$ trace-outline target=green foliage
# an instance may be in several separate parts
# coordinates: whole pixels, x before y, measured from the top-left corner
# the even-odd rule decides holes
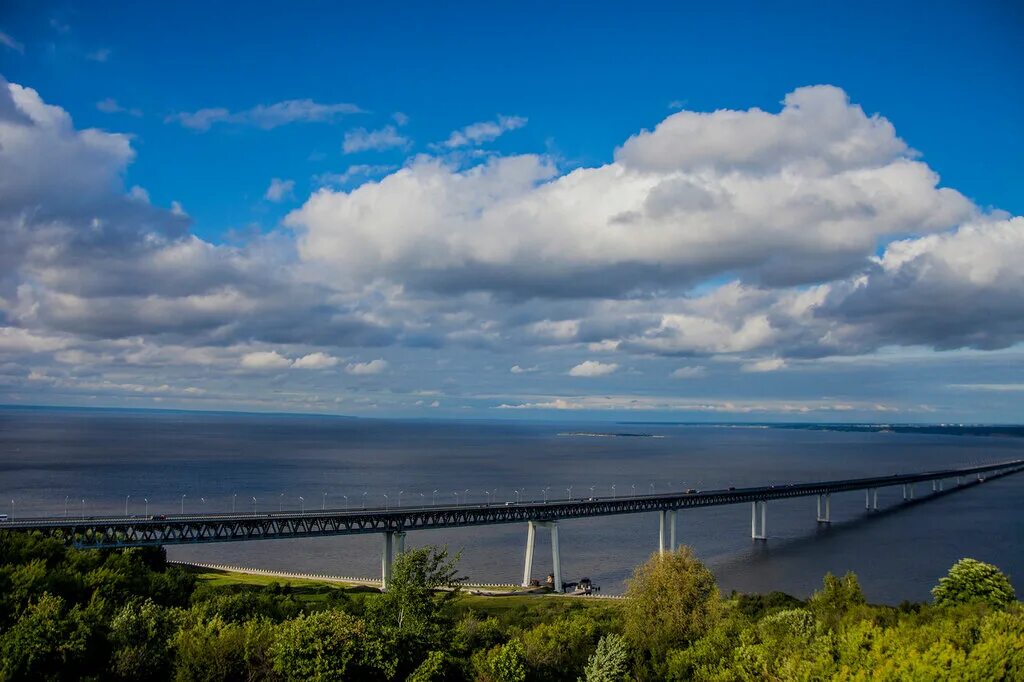
[[[864,605],[866,601],[856,576],[852,573],[845,574],[842,578],[838,578],[831,573],[827,573],[823,581],[823,589],[817,592],[808,600],[807,605],[821,623],[827,628],[833,630],[837,627],[841,619],[851,610]]]
[[[2,678],[13,680],[49,680],[78,679],[81,673],[88,670],[88,648],[90,627],[86,616],[78,606],[68,609],[62,598],[44,593],[37,601],[29,605],[19,620],[0,638],[0,660],[2,664]]]
[[[704,634],[714,625],[720,615],[721,603],[713,575],[695,556],[689,548],[682,547],[678,551],[661,556],[655,555],[645,564],[637,568],[628,584],[626,603],[623,616],[623,635],[635,651],[644,653],[653,662],[663,661],[671,649],[683,647]]]
[[[392,579],[386,591],[368,605],[366,615],[367,623],[382,648],[382,666],[389,677],[408,675],[425,659],[430,651],[447,651],[452,645],[451,634],[455,626],[455,614],[451,607],[459,595],[459,585],[462,579],[458,577],[456,566],[458,557],[450,560],[446,549],[429,546],[409,551],[397,558],[393,566]]]
[[[652,560],[635,572],[625,602],[518,596],[460,597],[455,561],[436,548],[417,549],[398,559],[389,592],[303,583],[269,584],[222,575],[196,589],[196,575],[167,565],[162,550],[76,551],[40,535],[0,533],[0,680],[367,680],[472,680],[476,682],[571,680],[699,680],[721,682],[753,680],[1024,680],[1024,610],[1005,577],[992,566],[971,560],[959,561],[933,591],[935,604],[868,605],[855,576],[826,576],[821,589],[805,603],[783,594],[719,596],[712,576],[688,550]]]
[[[518,640],[514,639],[505,644],[492,650],[492,654],[488,656],[488,671],[495,682],[524,682],[527,678],[527,671],[525,654],[522,645]]]
[[[530,680],[539,682],[556,681],[574,678],[585,664],[600,638],[597,624],[585,614],[575,614],[547,623],[541,624],[523,633],[520,637]]]
[[[113,648],[110,670],[114,676],[128,680],[150,680],[167,679],[171,669],[169,638],[173,634],[174,624],[168,612],[150,599],[142,601],[135,600],[127,604],[116,614],[111,622],[109,639]]]
[[[360,620],[341,611],[324,611],[288,621],[277,627],[272,653],[274,670],[286,680],[297,681],[309,680],[319,682],[348,679],[362,679],[357,669],[363,661],[363,656],[367,653],[365,624]]]
[[[965,557],[956,563],[931,591],[936,606],[949,606],[974,602],[980,602],[995,608],[1006,607],[1017,599],[1008,578],[993,565]]]
[[[618,635],[611,633],[601,638],[594,652],[589,659],[584,669],[584,676],[581,681],[590,682],[622,682],[627,679],[630,655],[624,639]]]

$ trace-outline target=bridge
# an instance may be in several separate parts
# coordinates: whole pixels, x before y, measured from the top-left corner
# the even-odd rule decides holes
[[[550,528],[555,591],[562,591],[558,529],[559,520],[651,512],[659,512],[659,553],[677,547],[676,520],[678,511],[693,508],[750,503],[751,507],[751,537],[755,540],[767,540],[767,502],[800,497],[817,497],[817,523],[831,523],[831,494],[865,490],[865,509],[878,510],[878,489],[900,487],[903,501],[915,500],[917,484],[931,483],[932,494],[942,491],[947,483],[959,488],[978,485],[988,480],[1024,471],[1024,459],[984,465],[886,476],[703,491],[691,490],[661,494],[577,498],[480,504],[470,503],[391,508],[333,509],[300,512],[185,514],[144,516],[107,516],[18,518],[0,522],[0,529],[38,532],[63,539],[77,547],[99,549],[377,533],[383,535],[382,564],[382,586],[387,587],[395,554],[402,554],[407,531],[482,525],[527,523],[527,539],[523,585],[530,585],[537,527]]]

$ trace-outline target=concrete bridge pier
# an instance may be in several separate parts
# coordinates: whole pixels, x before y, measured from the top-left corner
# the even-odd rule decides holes
[[[752,503],[751,534],[752,539],[767,540],[766,525],[766,513],[767,501],[756,501]],[[760,531],[758,528],[758,524],[757,520],[758,514],[758,507],[760,507]]]
[[[532,576],[532,569],[537,526],[550,527],[551,536],[552,562],[555,591],[559,593],[563,592],[560,564],[560,554],[557,521],[528,521],[528,535],[522,587],[529,587]]]
[[[392,572],[393,549],[395,538],[395,531],[385,531],[384,536],[384,540],[382,556],[382,591],[386,590],[391,581]]]
[[[872,504],[873,510],[878,511],[878,492],[877,488],[872,489]]]
[[[405,553],[405,545],[406,531],[396,531],[394,534],[394,558],[396,559]]]
[[[677,549],[676,538],[676,524],[677,510],[663,510],[659,512],[659,556],[665,554],[666,550],[666,545],[669,552],[673,552]]]
[[[826,493],[817,495],[817,513],[816,520],[820,523],[831,523],[830,512],[830,494]],[[822,514],[823,504],[822,503],[824,497],[824,515]]]
[[[877,511],[878,507],[878,497],[877,488],[873,488],[865,490],[865,509]]]

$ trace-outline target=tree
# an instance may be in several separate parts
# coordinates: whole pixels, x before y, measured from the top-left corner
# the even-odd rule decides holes
[[[91,627],[78,606],[66,610],[64,600],[59,597],[44,593],[36,602],[30,605],[22,616],[0,639],[0,679],[11,680],[25,680],[44,679],[48,680],[77,679],[89,673],[86,664]]]
[[[1005,575],[995,566],[969,558],[963,558],[951,567],[948,573],[931,591],[936,606],[950,606],[979,601],[995,608],[1003,608],[1016,600],[1014,589]]]
[[[113,673],[120,678],[131,680],[150,679],[162,679],[168,677],[170,671],[169,638],[172,632],[172,624],[165,610],[150,600],[127,603],[112,619],[110,637],[114,650],[110,666]]]
[[[346,679],[364,679],[355,670],[362,661],[362,657],[366,650],[365,624],[360,620],[341,611],[334,610],[320,612],[302,616],[277,626],[275,639],[272,652],[274,669],[287,680],[324,682]]]
[[[628,584],[624,612],[623,633],[627,641],[636,651],[645,653],[651,660],[661,665],[670,649],[680,648],[701,636],[717,621],[721,608],[719,594],[713,575],[695,556],[689,548],[681,547],[678,551],[663,555],[655,555],[643,565],[637,568]]]
[[[527,672],[525,656],[522,645],[517,639],[513,639],[504,645],[496,649],[488,659],[491,674],[497,682],[524,682],[527,678]]]
[[[406,676],[422,662],[430,651],[448,652],[454,644],[455,619],[451,605],[459,596],[459,586],[463,578],[457,577],[456,564],[459,558],[449,559],[447,549],[428,546],[407,551],[395,561],[387,591],[368,604],[366,619],[374,635],[388,653],[384,656],[389,676]]]
[[[556,619],[549,623],[543,623],[523,633],[520,638],[522,642],[530,679],[539,682],[556,682],[575,677],[585,664],[599,637],[597,624],[586,614],[578,613],[565,617]]]
[[[866,601],[856,576],[853,572],[848,572],[841,579],[829,572],[823,580],[823,588],[812,596],[808,601],[808,607],[826,628],[832,630],[836,629],[844,616],[852,609],[864,605]]]
[[[591,682],[622,682],[627,679],[629,654],[625,641],[621,636],[611,633],[601,638],[594,653],[589,659],[584,670],[584,676],[580,681]]]

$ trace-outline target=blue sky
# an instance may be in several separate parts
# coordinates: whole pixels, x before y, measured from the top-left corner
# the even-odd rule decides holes
[[[308,3],[247,5],[8,2],[0,12],[0,75],[20,89],[12,104],[36,125],[10,119],[0,169],[23,183],[0,183],[7,270],[0,284],[0,402],[319,411],[372,415],[918,421],[1016,421],[1021,389],[1022,284],[1011,263],[1022,254],[1024,78],[1020,3],[913,3],[519,4],[507,7]],[[43,103],[63,110],[70,127],[46,127],[36,117]],[[72,207],[62,184],[82,200]]]

